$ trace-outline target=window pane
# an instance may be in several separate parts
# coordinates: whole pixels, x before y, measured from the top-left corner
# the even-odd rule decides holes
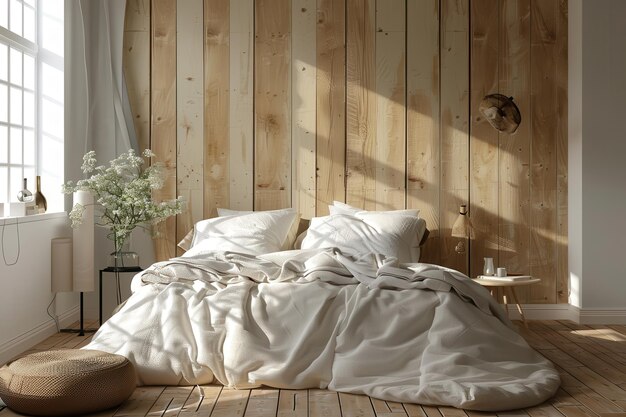
[[[0,26],[1,26],[8,29],[8,0],[0,0]],[[0,198],[2,197],[0,194]]]
[[[44,0],[46,1],[41,1],[39,5],[41,12],[44,16],[51,17],[59,21],[63,21],[64,15],[64,0]]]
[[[42,25],[40,29],[41,31],[42,47],[60,56],[63,56],[63,26],[61,22],[50,17],[43,16],[42,21]]]
[[[42,107],[41,122],[42,132],[57,138],[63,138],[63,107],[44,98],[42,101]]]
[[[12,87],[10,89],[10,123],[15,124],[22,124],[22,91],[20,88]]]
[[[1,202],[5,203],[9,201],[8,198],[7,191],[8,171],[8,167],[0,167],[0,202]],[[0,217],[2,217],[4,213],[0,212]]]
[[[7,45],[0,43],[0,80],[7,81],[8,81],[8,49]]]
[[[24,37],[32,42],[36,42],[36,36],[35,17],[35,13],[34,9],[28,7],[24,7]]]
[[[63,88],[64,84],[64,79],[63,72],[43,62],[41,73],[41,90],[43,95],[63,103],[63,96],[64,92]]]
[[[26,91],[24,91],[24,123],[23,123],[25,127],[35,127],[35,100],[34,93]]]
[[[8,163],[8,130],[7,126],[0,126],[0,163]]]
[[[22,153],[22,128],[11,128],[10,133],[10,164],[23,164]]]
[[[41,171],[47,175],[62,175],[63,171],[59,171],[59,166],[62,166],[61,161],[63,161],[64,155],[64,149],[62,140],[45,135],[42,135],[41,150],[42,155],[45,155],[45,158],[41,158]]]
[[[16,49],[10,48],[10,83],[21,86],[22,84],[22,53]]]
[[[34,130],[24,129],[23,135],[24,143],[24,165],[35,165],[35,154],[36,152]]]
[[[35,87],[35,61],[33,57],[27,54],[24,54],[24,76],[23,83],[25,88],[34,89]]]
[[[22,167],[11,167],[9,172],[10,176],[9,181],[9,199],[13,202],[17,202],[17,195],[22,189],[23,184],[22,183],[23,179],[22,172]]]
[[[10,30],[18,35],[22,36],[22,5],[19,1],[15,0],[10,0]]]
[[[7,86],[2,84],[0,84],[0,122],[8,122],[8,99]]]

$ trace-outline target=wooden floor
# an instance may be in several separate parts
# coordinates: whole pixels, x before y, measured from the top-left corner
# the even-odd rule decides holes
[[[138,387],[131,398],[117,409],[95,414],[99,417],[124,416],[186,417],[197,416],[228,417],[260,417],[264,416],[281,417],[416,417],[473,417],[484,416],[529,417],[626,417],[626,326],[583,326],[564,321],[530,321],[528,330],[518,325],[520,331],[531,346],[553,361],[561,373],[562,385],[555,397],[541,405],[526,409],[500,413],[481,413],[445,407],[433,407],[382,401],[364,396],[337,393],[319,389],[301,390],[256,389],[252,390],[234,390],[215,385],[195,387]],[[84,337],[68,334],[56,334],[28,352],[60,348],[77,348],[87,344],[89,336]],[[0,412],[0,417],[18,416],[6,408]]]

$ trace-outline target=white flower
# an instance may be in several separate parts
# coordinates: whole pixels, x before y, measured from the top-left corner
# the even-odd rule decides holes
[[[183,209],[183,201],[181,197],[174,199],[157,203],[152,200],[152,190],[161,188],[164,184],[162,165],[157,163],[143,170],[144,158],[155,157],[154,153],[147,149],[138,157],[133,150],[123,153],[108,163],[108,167],[98,166],[94,150],[89,152],[83,157],[82,171],[92,175],[73,184],[70,180],[63,187],[63,193],[71,193],[77,190],[84,190],[89,191],[94,195],[100,215],[100,225],[110,229],[109,238],[114,240],[116,249],[120,248],[135,227],[141,224],[155,224],[171,216],[181,213]],[[71,212],[72,227],[77,227],[82,221],[83,206],[75,205]]]

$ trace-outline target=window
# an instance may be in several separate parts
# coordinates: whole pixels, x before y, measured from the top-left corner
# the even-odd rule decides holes
[[[35,175],[42,175],[42,191],[48,202],[48,211],[58,211],[63,209],[63,198],[60,189],[63,179],[63,130],[64,126],[63,103],[64,85],[63,66],[63,36],[64,0],[0,0],[0,202],[15,202],[22,187],[22,179],[27,178],[29,190],[35,192]]]

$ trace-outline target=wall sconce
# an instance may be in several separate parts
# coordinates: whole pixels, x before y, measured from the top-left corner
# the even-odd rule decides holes
[[[456,237],[463,238],[456,244],[455,251],[460,254],[465,253],[466,251],[465,239],[474,239],[474,228],[468,215],[467,205],[460,205],[459,214],[452,227],[452,237]]]
[[[511,134],[515,133],[522,120],[520,111],[518,107],[514,102],[512,97],[508,97],[501,94],[489,94],[483,98],[479,106],[479,111],[492,126],[499,131]]]

